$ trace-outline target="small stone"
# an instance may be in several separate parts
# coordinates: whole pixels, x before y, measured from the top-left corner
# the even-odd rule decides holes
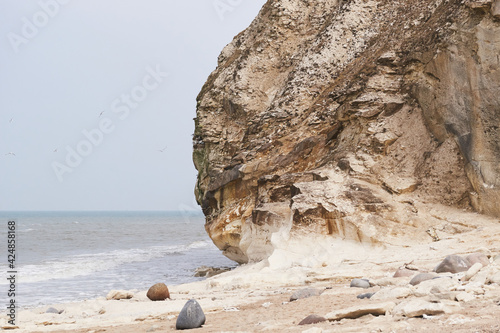
[[[376,293],[364,293],[356,296],[358,297],[356,298],[361,299],[365,299],[365,298],[369,299]]]
[[[409,277],[413,276],[418,273],[418,271],[412,270],[405,268],[399,268],[395,273],[393,276],[394,278],[401,277]]]
[[[477,264],[475,263],[480,263],[485,267],[489,265],[490,263],[489,259],[487,255],[483,253],[475,253],[468,255],[465,259],[472,265]]]
[[[151,300],[154,301],[163,301],[170,297],[169,290],[167,286],[163,283],[158,283],[149,288],[149,289],[146,296]]]
[[[460,302],[469,302],[475,299],[475,296],[472,294],[465,292],[461,292],[456,295],[456,300]]]
[[[420,273],[412,278],[409,283],[414,286],[415,286],[421,283],[421,282],[433,279],[438,276],[437,274],[433,273]]]
[[[403,302],[394,308],[393,313],[397,315],[402,315],[410,318],[423,316],[424,314],[428,316],[431,315],[435,315],[452,312],[441,302],[431,302],[421,299],[414,299],[407,301]]]
[[[60,311],[52,307],[51,307],[47,309],[45,313],[49,313],[60,314],[65,311],[63,310]]]
[[[371,299],[374,300],[384,300],[398,298],[405,298],[411,295],[412,293],[411,289],[406,287],[396,287],[394,288],[385,288],[380,290],[373,295]]]
[[[191,329],[198,328],[205,324],[205,319],[206,321],[205,315],[200,305],[195,299],[190,299],[184,306],[180,312],[176,322],[176,329],[178,330]]]
[[[325,316],[330,321],[335,321],[340,320],[345,318],[350,319],[355,319],[360,317],[366,315],[370,314],[375,316],[384,315],[389,312],[395,307],[395,303],[391,302],[386,302],[382,303],[377,303],[375,304],[371,303],[339,310],[330,313]]]
[[[106,297],[107,300],[114,300],[129,299],[133,298],[134,295],[131,292],[122,290],[113,290],[109,292]]]
[[[314,324],[322,322],[327,321],[327,319],[323,317],[313,314],[312,314],[303,319],[298,325],[305,325]]]
[[[304,289],[298,290],[294,292],[290,298],[290,301],[295,301],[297,300],[321,295],[322,291],[317,289],[311,288],[306,288]]]
[[[442,293],[450,291],[455,288],[459,283],[458,278],[445,277],[440,278],[436,278],[429,280],[421,282],[416,288],[413,292],[415,296],[420,297],[431,295],[433,289],[437,293]]]
[[[467,271],[462,279],[462,281],[468,281],[473,277],[483,268],[483,264],[479,262],[477,262],[471,266]]]
[[[371,287],[370,283],[368,279],[353,279],[350,284],[350,287],[353,288],[362,288],[366,289]]]
[[[449,255],[436,267],[434,271],[437,273],[445,273],[443,272],[457,273],[461,272],[466,271],[471,267],[471,264],[464,258],[460,256],[456,255]]]

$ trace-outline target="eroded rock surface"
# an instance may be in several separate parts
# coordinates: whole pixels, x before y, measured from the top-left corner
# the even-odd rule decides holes
[[[500,122],[500,29],[498,1],[419,0],[397,1],[379,0],[325,1],[269,0],[251,25],[226,46],[219,57],[217,69],[211,74],[198,97],[193,159],[198,172],[196,196],[206,216],[206,229],[215,244],[230,258],[241,263],[266,259],[283,242],[297,234],[324,234],[369,244],[406,244],[438,241],[447,235],[470,232],[475,225],[463,223],[458,212],[451,217],[436,214],[436,205],[469,210],[500,217]]]

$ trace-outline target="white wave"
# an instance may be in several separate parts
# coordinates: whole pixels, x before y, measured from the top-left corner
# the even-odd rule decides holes
[[[181,254],[190,250],[208,247],[211,243],[204,241],[197,241],[188,245],[166,246],[155,246],[143,249],[117,250],[108,252],[93,254],[85,254],[69,256],[54,260],[46,261],[41,264],[18,266],[18,277],[20,283],[30,283],[51,280],[72,278],[80,276],[85,276],[113,269],[125,264],[150,261],[156,258],[161,258],[170,255]],[[6,282],[1,281],[0,285],[6,284]]]

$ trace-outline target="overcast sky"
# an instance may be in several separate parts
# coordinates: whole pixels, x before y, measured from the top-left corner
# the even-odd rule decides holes
[[[184,1],[162,0],[1,0],[0,8],[0,210],[182,210],[195,208],[193,192],[196,176],[191,157],[196,97],[207,77],[216,67],[217,57],[222,49],[235,35],[248,26],[266,0],[194,0]]]

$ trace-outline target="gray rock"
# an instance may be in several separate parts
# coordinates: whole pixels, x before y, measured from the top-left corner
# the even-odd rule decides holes
[[[366,289],[371,287],[369,280],[365,279],[353,279],[350,284],[350,287],[353,288],[362,288]]]
[[[436,267],[434,271],[437,273],[442,273],[446,272],[455,273],[467,271],[471,266],[471,264],[464,258],[460,256],[456,255],[449,255]]]
[[[49,313],[60,314],[64,312],[64,310],[62,310],[60,311],[52,307],[51,307],[47,309],[45,313]]]
[[[475,253],[468,255],[465,259],[471,264],[469,265],[473,265],[477,263],[481,263],[484,267],[488,266],[490,263],[489,259],[487,255],[483,253]]]
[[[306,288],[304,289],[298,290],[294,292],[290,298],[290,301],[295,301],[301,299],[307,298],[315,296],[319,296],[324,291],[312,288]]]
[[[369,299],[376,293],[364,293],[356,296],[358,297],[356,298],[361,299],[365,299],[365,298]]]
[[[176,322],[176,329],[178,330],[191,329],[198,328],[205,324],[205,319],[206,321],[205,315],[200,305],[195,299],[190,299],[184,306],[180,312]]]
[[[437,274],[433,273],[420,273],[412,278],[409,283],[414,286],[415,286],[421,283],[421,282],[429,280],[434,278],[438,276]]]
[[[446,277],[439,277],[441,278],[436,278],[422,282],[413,290],[413,294],[418,297],[428,296],[434,293],[443,293],[448,292],[457,287],[459,284],[458,278]]]
[[[298,325],[305,325],[314,324],[322,322],[327,321],[327,319],[323,317],[313,314],[312,314],[303,319]]]
[[[382,303],[377,303],[375,304],[371,303],[339,310],[327,314],[326,317],[329,321],[335,321],[340,320],[346,318],[351,319],[355,319],[360,317],[366,315],[370,314],[375,316],[384,315],[392,310],[395,306],[395,302],[386,302]]]

